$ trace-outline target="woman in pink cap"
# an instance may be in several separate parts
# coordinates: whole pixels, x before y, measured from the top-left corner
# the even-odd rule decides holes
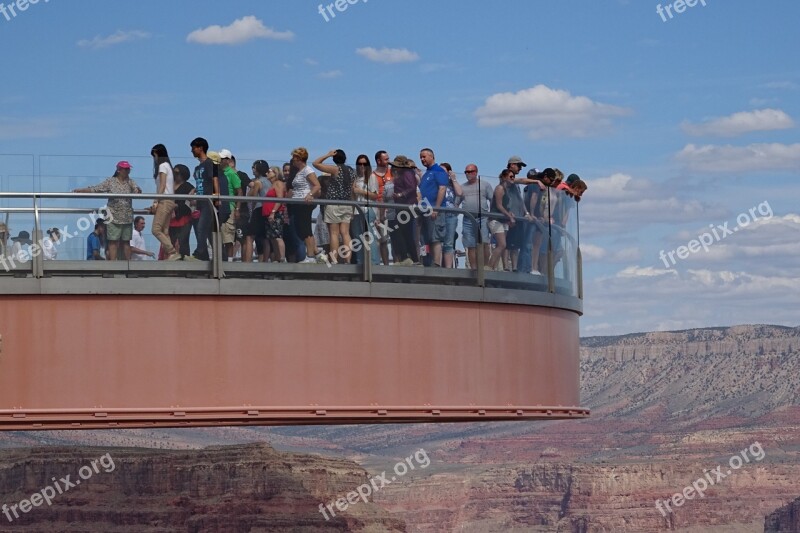
[[[108,211],[111,218],[107,220],[106,227],[108,246],[108,260],[117,260],[118,249],[121,245],[125,260],[131,260],[131,254],[130,241],[132,237],[133,211],[131,199],[111,198],[108,202]],[[72,192],[79,193],[140,194],[142,191],[130,177],[131,165],[126,161],[121,161],[117,164],[115,174],[98,185],[77,189]]]

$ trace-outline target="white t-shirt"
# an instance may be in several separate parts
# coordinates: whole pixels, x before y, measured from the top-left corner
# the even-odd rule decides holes
[[[354,184],[354,188],[365,190],[371,193],[378,194],[379,191],[377,179],[375,175],[371,174],[367,180],[363,177],[356,177]],[[356,201],[363,202],[368,202],[370,206],[369,210],[373,211],[373,215],[378,213],[372,205],[378,201],[376,200],[369,200],[367,196],[362,194],[356,194],[355,197]],[[354,215],[359,213],[354,207]]]
[[[164,194],[174,194],[174,175],[171,167],[168,163],[164,162],[159,165],[158,171],[159,175],[162,174],[166,174],[166,186]],[[157,186],[158,188],[158,181]]]
[[[300,171],[296,175],[292,182],[293,189],[292,190],[292,198],[294,199],[303,198],[311,192],[311,186],[308,180],[308,176],[314,172],[310,166],[306,166]]]
[[[22,261],[22,254],[23,248],[21,243],[17,241],[14,241],[11,248],[11,256],[17,259],[17,261]],[[30,257],[29,255],[28,253],[28,257]]]
[[[132,233],[132,238],[130,242],[131,247],[146,251],[146,246],[145,241],[143,237],[140,232],[134,229]],[[134,252],[131,255],[131,260],[137,260],[139,261],[148,259],[148,255],[138,254]]]
[[[46,238],[42,243],[43,256],[45,260],[57,260],[57,249],[54,242],[50,238]]]

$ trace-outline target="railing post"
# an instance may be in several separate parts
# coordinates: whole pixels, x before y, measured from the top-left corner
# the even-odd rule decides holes
[[[33,239],[39,239],[39,241],[34,243],[34,245],[41,245],[42,241],[41,233],[41,227],[39,207],[36,193],[33,194],[34,228],[34,234]],[[32,268],[32,276],[35,278],[40,278],[44,277],[43,268],[43,250],[39,250],[39,253],[35,254],[31,254]]]
[[[478,234],[476,250],[475,253],[477,266],[477,283],[479,287],[485,287],[485,268],[484,245],[482,238],[482,230],[480,224],[480,220],[475,219],[470,213],[465,212],[464,217],[470,217],[477,228],[477,234]]]
[[[368,283],[372,283],[372,263],[371,242],[375,237],[371,232],[370,223],[365,211],[360,205],[356,205],[355,208],[364,221],[364,230],[358,237],[364,250],[363,281]],[[370,233],[370,244],[366,244],[364,236],[368,233]],[[351,257],[354,252],[350,249]],[[347,239],[349,236],[345,236]]]
[[[224,270],[222,256],[222,249],[221,230],[218,213],[214,205],[213,196],[209,196],[208,200],[210,204],[211,213],[213,214],[216,231],[212,231],[212,248],[213,252],[212,263],[212,276],[216,279],[222,279],[224,276]]]
[[[577,295],[579,299],[583,300],[583,283],[582,260],[582,256],[579,245],[577,248],[576,260],[576,264],[577,288],[578,293]]]
[[[548,240],[547,258],[548,288],[549,293],[554,293],[555,291],[554,261],[552,245],[552,231]]]

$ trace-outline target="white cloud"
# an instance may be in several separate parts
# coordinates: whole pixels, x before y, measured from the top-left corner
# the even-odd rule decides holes
[[[637,266],[628,268],[615,275],[590,279],[585,285],[586,314],[582,320],[582,329],[593,334],[621,334],[636,331],[649,331],[675,328],[677,324],[699,327],[760,323],[795,325],[800,322],[800,311],[796,304],[800,295],[800,286],[797,282],[798,270],[789,270],[769,275],[732,270],[695,269],[682,272]]]
[[[113,34],[104,37],[99,35],[90,40],[84,39],[78,41],[77,46],[84,48],[99,49],[139,39],[145,39],[150,37],[150,34],[146,32],[137,30],[127,31],[119,30]]]
[[[628,247],[616,251],[613,256],[613,260],[617,262],[624,262],[637,261],[641,258],[642,254],[640,249],[636,247]]]
[[[237,20],[227,26],[214,25],[191,32],[187,37],[187,42],[208,45],[234,45],[241,44],[254,39],[291,40],[295,37],[291,31],[279,32],[265,26],[262,21],[251,15]]]
[[[0,117],[0,140],[4,141],[20,139],[48,138],[58,136],[61,132],[61,126],[57,121],[50,119],[41,119],[33,118],[24,120],[11,118]]]
[[[311,58],[307,58],[303,61],[308,65],[313,66],[318,66],[319,64],[319,62],[318,61]]]
[[[585,96],[573,96],[568,91],[552,89],[542,84],[514,93],[498,93],[487,98],[484,105],[475,112],[479,125],[486,127],[513,126],[527,130],[532,139],[559,137],[582,137],[606,131],[610,128],[613,118],[632,114],[630,109],[596,102]]]
[[[659,269],[651,267],[646,267],[630,266],[617,273],[617,278],[632,278],[643,277],[648,278],[659,277],[667,275],[677,275],[677,271],[671,270]]]
[[[800,85],[793,82],[787,81],[779,81],[777,82],[772,82],[761,85],[761,87],[769,89],[788,90],[794,90],[800,88]]]
[[[729,269],[734,268],[756,271],[762,275],[784,275],[788,271],[796,271],[800,274],[800,244],[796,237],[800,232],[800,216],[793,214],[766,218],[771,211],[762,209],[769,202],[762,202],[752,214],[742,209],[742,215],[747,214],[746,219],[751,221],[754,215],[757,220],[740,227],[732,215],[729,219],[728,229],[736,230],[735,235],[728,235],[722,238],[723,232],[718,230],[719,240],[715,239],[705,250],[689,255],[680,265],[691,265],[695,267],[718,268],[722,265]],[[690,240],[699,240],[701,235],[708,233],[707,242],[711,240],[716,225],[678,232],[670,241],[666,248],[676,249],[680,245],[686,246]]]
[[[676,155],[676,159],[682,163],[690,170],[704,172],[742,173],[756,171],[792,171],[797,172],[800,168],[800,143],[790,145],[777,143],[769,144],[752,144],[747,146],[717,145],[698,146],[694,144],[688,144]]]
[[[333,70],[331,71],[323,72],[317,75],[318,78],[323,79],[332,79],[340,77],[343,75],[342,71],[338,70]]]
[[[404,48],[400,49],[384,48],[378,49],[370,47],[356,49],[357,54],[371,61],[376,62],[389,64],[396,63],[414,62],[419,60],[419,55],[416,53]]]
[[[605,249],[599,246],[594,245],[590,244],[581,244],[580,248],[581,250],[583,260],[586,261],[600,260],[606,257],[607,253]]]
[[[695,136],[714,136],[731,137],[755,131],[769,131],[793,128],[795,124],[791,117],[781,110],[773,109],[763,109],[746,112],[738,112],[726,117],[715,118],[699,124],[684,122],[681,127],[687,134]]]
[[[649,179],[622,173],[616,173],[610,176],[593,179],[589,182],[590,187],[586,197],[592,199],[580,203],[581,234],[590,237],[600,237],[608,235],[625,235],[656,224],[683,224],[698,221],[705,222],[710,217],[720,218],[726,215],[726,210],[719,206],[715,206],[692,197],[690,189],[676,188],[673,184],[655,182]]]
[[[628,263],[640,260],[642,255],[640,249],[636,247],[632,247],[607,250],[607,249],[597,245],[582,243],[581,248],[582,257],[584,261],[618,263]]]

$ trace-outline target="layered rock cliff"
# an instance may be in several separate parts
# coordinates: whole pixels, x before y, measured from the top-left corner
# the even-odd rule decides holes
[[[368,476],[364,470],[351,461],[277,452],[265,444],[229,447],[213,447],[189,452],[95,448],[43,448],[31,450],[8,450],[0,452],[0,494],[6,506],[0,516],[0,531],[102,531],[106,532],[227,531],[313,532],[324,531],[406,531],[405,523],[372,503],[359,502],[342,513],[333,508],[337,516],[326,520],[319,511],[319,503],[329,504],[367,481]],[[32,495],[47,492],[51,505]],[[33,507],[21,502],[35,500],[39,500],[39,506]]]
[[[798,499],[768,515],[765,520],[764,529],[764,533],[795,533],[800,532],[800,497]]]

